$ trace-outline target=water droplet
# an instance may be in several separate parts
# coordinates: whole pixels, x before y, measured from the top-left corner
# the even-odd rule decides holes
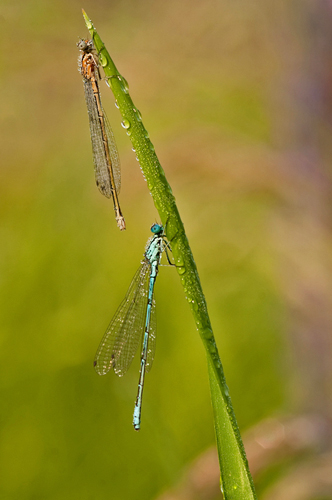
[[[119,86],[120,84],[121,91],[124,92],[125,92],[124,84],[123,83],[120,76],[118,75],[115,75],[107,77],[110,85],[109,86],[114,90],[119,90]]]
[[[129,136],[131,136],[132,132],[130,129],[126,131],[126,135]]]
[[[91,21],[92,20],[88,20],[85,18],[86,25],[89,30],[92,29],[93,29],[93,25]]]
[[[115,102],[115,106],[118,110],[119,108],[119,106],[116,100]]]
[[[136,150],[133,146],[132,148],[132,151],[135,152],[136,152]]]
[[[107,59],[104,54],[101,53],[99,56],[99,62],[103,68],[104,67],[107,66]]]
[[[155,151],[155,149],[152,143],[151,142],[150,140],[149,147],[151,151]]]
[[[118,77],[120,81],[121,81],[123,85],[123,89],[126,94],[130,93],[129,92],[129,86],[127,81],[124,77],[119,75]]]
[[[131,125],[129,121],[127,119],[123,119],[122,123],[121,121],[121,126],[126,129],[129,129]]]
[[[144,130],[144,137],[148,139],[149,138],[149,134],[147,130]]]
[[[107,81],[109,86],[111,89],[115,90],[116,86],[115,88],[115,82],[117,78],[117,77],[118,76],[115,75],[107,77]]]
[[[182,267],[184,266],[184,262],[182,257],[181,256],[177,259],[176,264],[178,267]]]
[[[197,312],[199,308],[199,307],[196,301],[194,299],[192,300],[192,304],[191,306],[195,312]]]
[[[141,122],[142,121],[142,117],[140,112],[137,108],[133,108],[133,111],[136,113],[137,121]]]
[[[211,354],[215,354],[217,352],[216,345],[214,343],[210,342],[209,343],[209,350]]]

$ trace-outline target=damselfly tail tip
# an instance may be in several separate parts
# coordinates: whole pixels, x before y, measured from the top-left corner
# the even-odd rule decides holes
[[[122,231],[126,229],[125,218],[124,220],[123,216],[119,216],[115,219],[117,220],[117,224],[120,230]]]
[[[133,425],[135,430],[138,431],[140,430],[140,420],[141,410],[141,406],[138,406],[137,402],[136,402],[134,410],[133,419]]]

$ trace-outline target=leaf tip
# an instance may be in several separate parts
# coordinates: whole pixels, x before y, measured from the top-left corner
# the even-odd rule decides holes
[[[86,25],[89,30],[94,28],[93,27],[93,26],[92,22],[82,7],[82,12],[85,22]]]

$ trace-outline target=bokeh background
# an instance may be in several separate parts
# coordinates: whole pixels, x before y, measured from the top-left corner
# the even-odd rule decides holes
[[[266,500],[324,500],[332,498],[331,408],[331,325],[332,321],[331,222],[332,1],[328,0],[243,0],[93,1],[1,0],[1,94],[0,98],[1,158],[0,300],[1,308],[0,365],[0,498],[5,500],[128,499],[221,499],[205,354],[174,268],[161,267],[156,290],[158,333],[154,368],[146,378],[141,431],[135,434],[131,424],[139,370],[138,356],[125,378],[97,376],[92,365],[95,351],[140,262],[152,223],[159,220],[109,89],[101,83],[103,103],[115,133],[122,164],[121,203],[128,227],[123,234],[116,228],[111,201],[101,196],[95,186],[89,132],[81,78],[77,70],[77,38],[88,36],[80,10],[84,6],[119,69],[129,82],[132,99],[139,110],[175,195],[199,271],[236,415],[244,438],[259,498]]]

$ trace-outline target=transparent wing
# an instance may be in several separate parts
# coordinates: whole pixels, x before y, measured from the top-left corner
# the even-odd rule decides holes
[[[153,297],[153,299],[151,312],[150,327],[149,337],[148,344],[147,359],[146,370],[148,373],[151,369],[154,358],[156,346],[156,314],[155,301]]]
[[[90,80],[83,78],[83,83],[89,119],[89,123],[92,146],[96,184],[101,193],[108,198],[111,198],[112,192],[111,178],[109,172],[104,146],[102,130],[98,114],[98,109],[93,90],[92,85]],[[121,185],[120,162],[116,144],[112,130],[104,111],[103,110],[105,128],[108,141],[110,157],[112,164],[111,166],[115,182],[115,187],[118,193]]]
[[[107,373],[113,365],[115,373],[120,376],[124,375],[129,367],[141,341],[144,330],[146,311],[148,296],[148,288],[150,269],[150,265],[148,261],[144,261],[137,271],[132,281],[125,297],[118,309],[105,333],[99,346],[95,358],[94,365],[98,374],[103,375]]]
[[[117,193],[119,194],[121,187],[121,175],[120,162],[119,155],[115,140],[114,134],[106,114],[103,107],[102,107],[104,115],[105,128],[107,137],[108,139],[109,151],[112,165],[112,169],[114,178],[115,185]]]

